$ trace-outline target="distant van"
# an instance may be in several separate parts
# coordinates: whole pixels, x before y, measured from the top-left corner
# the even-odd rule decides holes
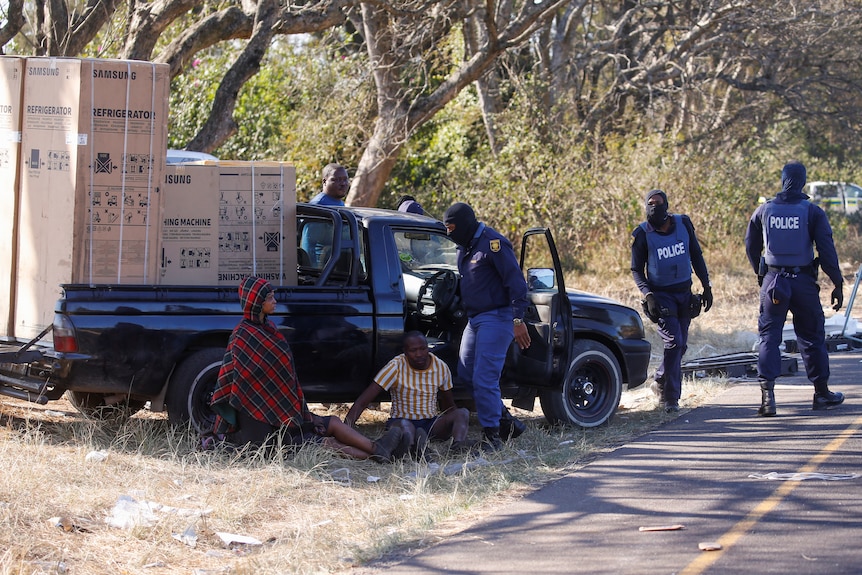
[[[810,197],[811,201],[819,205],[826,210],[832,210],[848,214],[857,212],[862,204],[862,187],[852,183],[830,181],[832,182],[816,181],[807,183],[806,192]]]

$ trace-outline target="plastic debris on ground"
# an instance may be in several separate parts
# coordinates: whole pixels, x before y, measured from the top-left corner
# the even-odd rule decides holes
[[[765,474],[757,473],[749,474],[747,478],[767,480],[775,480],[794,481],[813,480],[840,481],[856,479],[862,476],[862,475],[854,473],[846,474],[833,474],[810,472],[804,473],[783,473],[771,472]]]

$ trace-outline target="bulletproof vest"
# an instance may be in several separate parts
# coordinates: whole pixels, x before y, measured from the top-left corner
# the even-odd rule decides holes
[[[673,233],[665,235],[652,231],[648,231],[646,222],[641,224],[642,229],[647,232],[646,236],[648,248],[647,277],[650,284],[657,287],[668,286],[691,280],[691,262],[689,253],[690,243],[690,238],[680,215],[673,215],[675,222]]]
[[[811,264],[814,258],[813,244],[808,227],[809,202],[805,200],[798,203],[790,204],[770,202],[764,207],[762,218],[762,225],[765,248],[765,260],[768,265],[783,267],[805,266]]]

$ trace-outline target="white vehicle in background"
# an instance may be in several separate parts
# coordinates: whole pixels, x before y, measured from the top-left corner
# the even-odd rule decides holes
[[[812,201],[826,210],[832,210],[847,214],[856,213],[862,205],[862,187],[852,183],[829,181],[816,181],[806,184],[806,192]]]
[[[211,160],[215,162],[218,158],[210,154],[194,151],[170,149],[167,152],[167,165],[178,164]]]

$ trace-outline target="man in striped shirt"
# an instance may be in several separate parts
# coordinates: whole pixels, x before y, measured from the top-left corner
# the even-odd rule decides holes
[[[400,426],[402,430],[402,451],[411,446],[421,457],[427,438],[441,440],[453,439],[452,449],[459,450],[471,447],[466,440],[469,420],[469,410],[455,406],[451,372],[445,362],[429,352],[427,340],[420,331],[410,331],[404,337],[404,352],[391,360],[379,371],[374,380],[354,403],[344,420],[351,427],[365,410],[369,403],[385,390],[390,393],[392,405],[388,427]]]

